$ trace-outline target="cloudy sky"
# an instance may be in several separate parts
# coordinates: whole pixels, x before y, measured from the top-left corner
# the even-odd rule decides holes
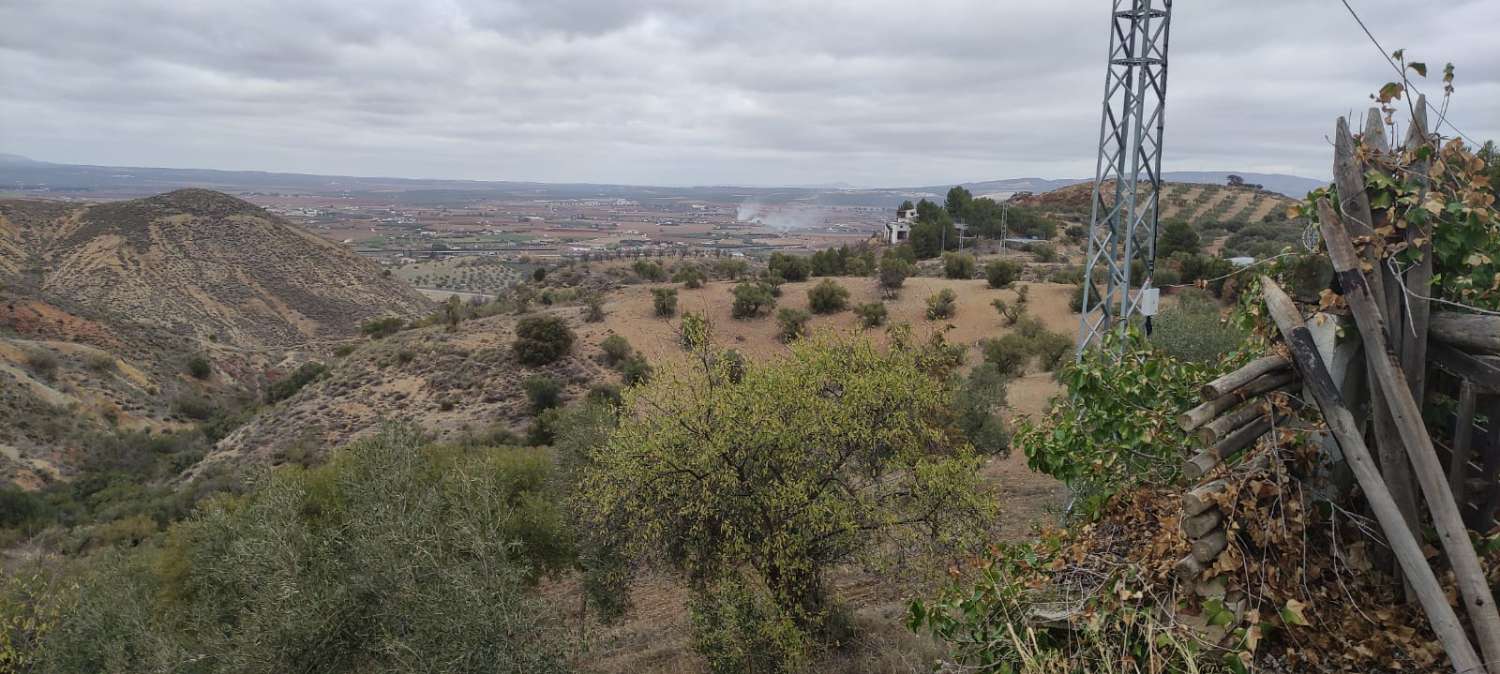
[[[665,184],[801,184],[910,185],[1027,176],[1092,177],[1107,45],[1107,1],[906,0],[0,0],[0,151],[67,163],[267,170],[385,176]],[[1359,113],[1392,73],[1337,0],[1196,0],[1177,3],[1173,24],[1165,168],[1328,174],[1328,131],[1336,114]],[[1447,60],[1459,68],[1451,120],[1474,139],[1500,138],[1500,3],[1495,0],[1350,0],[1382,43],[1430,63],[1435,76]]]

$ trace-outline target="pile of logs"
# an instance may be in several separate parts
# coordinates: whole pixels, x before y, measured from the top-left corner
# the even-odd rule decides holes
[[[1216,468],[1229,462],[1273,429],[1281,419],[1270,395],[1291,390],[1300,380],[1289,359],[1276,354],[1257,359],[1203,386],[1200,393],[1204,403],[1178,416],[1177,422],[1184,430],[1192,434],[1205,447],[1183,465],[1184,477],[1194,481],[1201,480]],[[1176,572],[1185,580],[1196,578],[1227,548],[1228,540],[1222,526],[1223,518],[1215,497],[1229,489],[1226,477],[1200,483],[1183,496],[1182,532],[1192,543],[1191,553],[1176,563]]]

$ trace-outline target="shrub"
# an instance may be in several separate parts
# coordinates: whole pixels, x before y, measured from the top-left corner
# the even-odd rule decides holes
[[[43,349],[32,349],[26,355],[26,363],[31,370],[43,378],[50,379],[54,377],[59,367],[59,362],[56,356],[50,351]]]
[[[200,671],[309,671],[332,672],[417,671],[522,671],[542,674],[567,671],[559,635],[534,618],[546,610],[532,590],[537,576],[573,565],[549,453],[539,449],[429,450],[414,429],[395,429],[353,444],[322,468],[273,472],[253,491],[239,499],[209,501],[192,520],[176,525],[160,550],[104,555],[90,563],[65,601],[66,610],[41,646],[42,672],[168,671],[194,659]]]
[[[537,375],[526,378],[522,383],[522,387],[527,396],[533,413],[536,414],[561,405],[562,386],[555,378],[544,375]]]
[[[657,262],[645,260],[636,260],[632,266],[633,270],[641,279],[652,282],[660,282],[667,280],[667,274],[664,268]]]
[[[617,334],[612,334],[601,341],[600,346],[605,356],[606,363],[613,367],[627,359],[632,355],[633,349],[626,338]]]
[[[204,395],[191,393],[183,393],[174,398],[173,408],[180,416],[199,421],[209,420],[220,412],[219,407],[210,399]]]
[[[654,370],[643,354],[636,353],[622,362],[620,369],[625,385],[632,386],[646,382],[650,379]]]
[[[547,275],[547,270],[543,267],[537,267],[532,274],[532,278],[535,283],[540,283],[544,281]]]
[[[944,274],[946,278],[967,280],[973,278],[976,266],[975,259],[971,254],[949,252],[943,254],[943,262]]]
[[[341,344],[333,349],[333,355],[337,358],[342,358],[351,355],[357,348],[351,344]]]
[[[984,340],[979,345],[985,362],[993,365],[999,374],[1007,377],[1022,374],[1031,357],[1031,346],[1029,340],[1019,334],[1012,333]]]
[[[710,330],[708,320],[703,314],[694,312],[685,312],[678,330],[679,336],[679,343],[684,349],[691,350],[696,346],[707,342]]]
[[[1037,261],[1043,263],[1050,263],[1058,261],[1060,257],[1055,247],[1048,243],[1033,243],[1028,245],[1029,252],[1036,256]]]
[[[779,327],[778,338],[784,343],[788,343],[806,335],[807,325],[811,317],[809,313],[800,309],[788,308],[781,308],[777,315],[777,319]]]
[[[927,307],[926,314],[927,320],[936,320],[952,318],[956,310],[956,294],[953,290],[945,288],[928,297],[926,301]]]
[[[826,278],[808,291],[809,305],[813,312],[821,314],[835,313],[846,309],[848,305],[849,291],[838,283]]]
[[[986,279],[990,288],[1001,288],[1010,287],[1020,276],[1024,266],[1019,263],[1009,260],[996,260],[987,264],[985,268]]]
[[[804,257],[777,252],[772,254],[768,261],[768,270],[771,275],[778,276],[788,282],[798,282],[807,280],[811,272],[810,261]]]
[[[704,283],[704,274],[697,267],[691,266],[685,266],[675,272],[672,281],[682,283],[686,289],[697,289],[703,287]]]
[[[775,305],[776,301],[769,286],[762,283],[741,282],[733,290],[734,299],[731,310],[733,318],[744,319],[757,317]]]
[[[108,353],[101,352],[91,354],[87,357],[86,366],[89,370],[102,374],[111,372],[117,369],[118,365],[115,357]]]
[[[1069,302],[1069,308],[1072,313],[1081,313],[1083,309],[1083,305],[1085,289],[1085,284],[1079,281],[1075,286],[1070,295]],[[1097,304],[1098,300],[1096,295],[1093,299]]]
[[[1201,245],[1199,233],[1187,222],[1178,218],[1165,223],[1158,239],[1157,252],[1157,257],[1170,257],[1177,253],[1198,254]]]
[[[979,543],[994,505],[978,490],[978,459],[964,442],[932,442],[954,436],[948,370],[933,371],[922,348],[878,350],[866,340],[833,341],[811,338],[794,343],[787,359],[743,364],[737,377],[724,357],[657,379],[636,395],[653,403],[652,415],[626,415],[582,470],[578,504],[585,529],[616,531],[618,548],[633,560],[658,560],[681,577],[694,579],[694,644],[709,650],[728,644],[759,644],[747,650],[702,653],[719,667],[746,667],[743,658],[781,659],[798,649],[777,650],[772,644],[825,643],[835,631],[836,599],[829,594],[828,571],[860,554],[911,550],[921,540],[957,555]],[[614,587],[628,587],[629,574],[610,579]]]
[[[1198,289],[1189,289],[1180,294],[1176,306],[1166,307],[1153,321],[1153,331],[1149,339],[1156,348],[1174,358],[1188,363],[1212,364],[1241,348],[1248,334],[1230,322],[1222,319],[1216,302]]]
[[[861,322],[862,327],[867,328],[877,327],[884,324],[887,318],[887,307],[882,303],[876,302],[857,305],[854,310]]]
[[[892,298],[898,295],[905,281],[911,274],[912,268],[911,264],[900,257],[887,254],[881,262],[878,274],[878,282],[884,296]]]
[[[361,332],[373,339],[382,339],[398,332],[406,327],[406,320],[393,316],[386,316],[367,321],[361,324]]]
[[[652,289],[654,312],[656,317],[669,318],[674,316],[676,312],[677,298],[677,290],[673,288],[657,288]]]
[[[328,371],[327,365],[317,362],[309,362],[301,365],[289,375],[271,383],[267,388],[264,397],[265,403],[269,405],[291,397],[307,385],[325,376]]]
[[[1137,483],[1168,484],[1180,468],[1183,457],[1197,448],[1195,441],[1175,423],[1177,414],[1201,402],[1198,388],[1218,374],[1217,370],[1160,357],[1152,357],[1145,341],[1133,329],[1122,356],[1117,335],[1107,334],[1101,347],[1086,350],[1080,362],[1066,361],[1058,375],[1068,392],[1055,398],[1043,421],[1020,423],[1015,443],[1025,451],[1030,466],[1065,482],[1082,494],[1085,512],[1122,487]]]
[[[602,295],[596,293],[592,293],[584,298],[585,305],[584,320],[591,323],[603,321],[606,315],[603,307],[604,303]]]
[[[1009,452],[1011,430],[997,411],[1006,405],[1006,389],[1009,379],[995,364],[986,362],[977,366],[972,370],[955,397],[955,407],[958,411],[956,423],[976,450],[983,454],[1003,456]]]
[[[1048,276],[1048,281],[1052,283],[1067,284],[1074,284],[1081,283],[1084,276],[1084,272],[1082,267],[1069,265],[1055,270]]]
[[[694,651],[703,654],[711,674],[737,674],[748,672],[775,674],[805,671],[814,645],[793,620],[777,607],[764,589],[758,591],[743,580],[735,578],[722,580],[693,598],[689,604],[692,634],[691,644]]]
[[[554,362],[571,352],[572,345],[575,338],[572,331],[563,319],[553,316],[530,316],[519,321],[516,328],[516,338],[513,344],[513,350],[520,362],[525,365],[536,366],[546,365]]]
[[[998,298],[992,301],[992,305],[996,310],[1004,319],[1007,326],[1015,325],[1026,312],[1026,308],[1024,304],[1018,301],[1016,305],[1009,305],[1003,300]]]
[[[1073,224],[1066,227],[1064,234],[1070,241],[1076,244],[1081,244],[1085,242],[1087,235],[1087,230],[1082,224]]]
[[[206,357],[199,355],[189,359],[187,363],[187,371],[194,379],[204,380],[208,379],[212,374],[212,366]]]
[[[623,403],[623,399],[620,387],[609,383],[599,383],[592,387],[585,396],[585,400],[591,404],[618,406]]]

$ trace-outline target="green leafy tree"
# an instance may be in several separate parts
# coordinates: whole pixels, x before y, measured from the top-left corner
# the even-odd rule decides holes
[[[656,317],[665,318],[670,318],[675,316],[677,303],[678,293],[676,288],[652,288],[654,313]]]
[[[1163,228],[1157,244],[1157,257],[1169,257],[1178,253],[1195,254],[1199,252],[1201,244],[1199,233],[1187,222],[1178,218],[1167,222]]]
[[[955,314],[957,296],[953,290],[945,288],[928,297],[926,302],[927,306],[926,316],[928,320],[950,319]]]
[[[776,299],[772,289],[768,284],[756,282],[742,282],[733,289],[734,300],[731,309],[732,318],[745,319],[758,317],[775,305]]]
[[[522,387],[528,398],[533,413],[536,414],[560,406],[562,402],[562,386],[555,378],[544,375],[535,375],[522,381]]]
[[[839,312],[847,308],[850,293],[845,287],[830,279],[826,279],[808,291],[809,307],[813,312],[821,314],[829,314]]]
[[[796,342],[785,360],[735,363],[701,344],[694,369],[670,372],[626,394],[625,408],[644,411],[625,418],[583,472],[580,508],[592,525],[624,533],[624,546],[634,556],[665,560],[694,590],[695,643],[724,643],[703,631],[702,623],[728,624],[722,609],[706,610],[704,604],[724,599],[724,584],[749,583],[767,600],[758,618],[752,610],[726,609],[753,624],[735,628],[740,643],[787,626],[813,640],[825,637],[832,606],[827,574],[833,565],[875,548],[876,540],[898,543],[881,549],[910,551],[920,543],[948,546],[971,543],[989,515],[991,502],[980,495],[977,458],[956,429],[947,369],[936,370],[930,353],[898,339],[896,348],[883,352],[866,341],[816,337]]]
[[[943,254],[944,274],[946,278],[967,280],[973,277],[976,265],[974,257],[968,254],[948,252]]]
[[[986,279],[990,288],[1005,288],[1011,286],[1019,277],[1024,267],[1018,262],[1007,260],[996,260],[987,264],[985,268]]]
[[[563,319],[553,316],[530,316],[519,321],[516,328],[516,338],[513,344],[513,350],[520,362],[526,365],[535,366],[547,365],[556,361],[570,353],[575,338],[574,334]]]
[[[784,343],[789,343],[807,335],[807,326],[812,316],[807,312],[799,309],[789,308],[781,308],[776,316],[779,327],[778,338]]]
[[[893,298],[898,295],[906,280],[911,274],[912,267],[910,263],[898,256],[887,255],[881,262],[878,277],[878,282],[883,295],[888,298]]]
[[[788,282],[797,282],[804,281],[811,275],[811,265],[809,260],[805,257],[777,252],[771,255],[768,262],[768,271],[773,275],[778,276]]]
[[[887,318],[888,312],[886,306],[880,302],[874,302],[857,305],[854,309],[855,313],[860,319],[862,327],[867,328],[877,327],[884,324]]]

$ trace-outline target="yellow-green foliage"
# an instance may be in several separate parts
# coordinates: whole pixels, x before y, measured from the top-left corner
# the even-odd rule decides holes
[[[977,457],[955,425],[948,354],[912,346],[898,333],[893,349],[881,350],[862,338],[817,336],[795,342],[784,360],[739,365],[697,343],[702,356],[693,369],[665,371],[645,386],[627,392],[624,409],[631,411],[584,471],[579,505],[591,528],[623,532],[622,546],[638,557],[664,558],[702,594],[716,583],[748,574],[776,608],[772,620],[789,620],[807,635],[822,637],[830,608],[824,577],[830,565],[871,547],[878,531],[899,550],[916,551],[920,542],[948,547],[966,543],[985,527],[992,504],[980,495]],[[717,640],[700,633],[699,642]]]

